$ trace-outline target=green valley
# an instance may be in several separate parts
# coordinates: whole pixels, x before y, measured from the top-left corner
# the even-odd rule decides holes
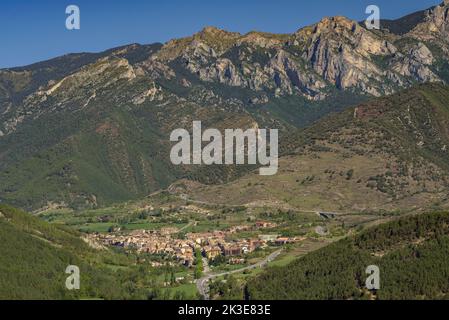
[[[343,16],[325,17],[286,35],[255,31],[240,33],[207,26],[195,34],[163,43],[126,45],[95,53],[73,53],[22,67],[0,69],[0,300],[362,300],[449,299],[449,0],[440,4],[395,20],[381,19],[378,30]],[[68,265],[80,268],[81,288],[71,291],[66,285]],[[380,271],[381,289],[366,288],[367,266],[377,266]],[[268,163],[278,170],[275,175],[265,176],[258,170],[268,164],[258,160],[264,156],[261,151],[275,155]],[[227,161],[202,161],[213,154]],[[173,150],[178,138],[188,146]],[[174,162],[171,155],[195,160]],[[269,132],[269,144],[261,137]]]

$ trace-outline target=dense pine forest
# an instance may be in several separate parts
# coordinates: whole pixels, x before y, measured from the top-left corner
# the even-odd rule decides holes
[[[449,213],[430,213],[425,215],[408,216],[367,230],[356,236],[342,240],[297,260],[285,267],[272,268],[248,282],[245,291],[247,298],[252,299],[414,299],[444,299],[449,298],[449,231]],[[365,271],[369,265],[377,265],[380,269],[381,288],[376,291],[368,291],[365,287],[366,276]]]

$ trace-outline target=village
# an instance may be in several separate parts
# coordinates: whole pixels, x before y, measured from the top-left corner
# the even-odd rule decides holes
[[[240,232],[268,229],[276,227],[276,223],[259,221],[252,225],[233,226],[225,230],[200,233],[188,233],[181,239],[177,236],[179,229],[172,227],[165,227],[158,230],[136,230],[126,233],[119,232],[109,233],[96,233],[88,235],[91,239],[108,246],[113,246],[136,250],[137,253],[158,254],[166,255],[175,259],[180,265],[191,266],[194,264],[196,250],[200,250],[201,254],[209,260],[213,260],[219,256],[223,256],[230,259],[227,261],[231,264],[239,264],[245,261],[244,257],[259,248],[263,249],[269,246],[279,246],[300,241],[304,239],[295,237],[293,238],[281,237],[276,234],[261,234],[253,238],[231,239]]]

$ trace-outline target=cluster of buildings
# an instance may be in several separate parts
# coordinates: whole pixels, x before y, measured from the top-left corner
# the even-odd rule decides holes
[[[233,227],[229,230],[225,231],[216,231],[208,233],[190,233],[186,235],[186,239],[194,243],[194,246],[202,248],[203,255],[209,259],[213,259],[221,255],[228,257],[244,255],[252,252],[258,248],[262,248],[267,246],[267,242],[258,238],[256,239],[246,239],[228,240],[229,236],[236,232],[249,230],[249,229],[237,227]]]
[[[244,255],[252,252],[258,248],[265,248],[269,243],[284,244],[299,240],[295,238],[282,238],[277,235],[261,235],[254,239],[244,239],[228,240],[236,233],[250,230],[275,227],[275,224],[268,222],[258,222],[253,226],[234,226],[224,231],[218,231],[199,233],[188,233],[183,240],[173,236],[178,233],[178,228],[163,228],[159,230],[136,230],[126,234],[114,233],[102,234],[98,233],[90,235],[94,240],[106,245],[123,247],[136,249],[138,253],[163,254],[176,258],[179,263],[189,266],[193,264],[195,257],[195,249],[200,249],[203,255],[209,259],[213,259],[222,255],[226,257],[230,257],[230,261],[236,261]]]
[[[167,228],[163,228],[157,231],[149,230],[134,230],[127,234],[117,233],[112,233],[104,234],[98,233],[90,235],[95,240],[106,245],[119,247],[136,249],[138,253],[161,254],[168,255],[174,257],[183,264],[190,265],[194,262],[194,253],[195,245],[193,241],[182,239],[177,239],[172,236],[176,227],[169,231]]]

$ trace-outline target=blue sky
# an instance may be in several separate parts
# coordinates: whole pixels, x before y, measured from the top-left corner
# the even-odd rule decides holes
[[[162,1],[148,0],[70,0],[0,0],[0,68],[24,65],[72,52],[95,52],[130,43],[146,43],[163,42],[171,39],[190,35],[200,30],[205,26],[211,25],[231,31],[245,33],[252,30],[280,33],[291,33],[303,26],[317,22],[324,16],[343,15],[360,21],[365,18],[365,8],[370,4],[377,4],[381,10],[381,17],[385,19],[396,18],[440,3],[442,0],[307,0],[166,0]],[[65,8],[71,4],[79,5],[81,13],[81,30],[68,31],[65,27]]]

